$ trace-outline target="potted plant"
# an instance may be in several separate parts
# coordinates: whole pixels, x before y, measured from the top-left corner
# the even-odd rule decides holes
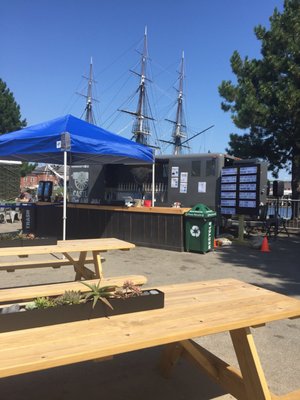
[[[67,291],[59,296],[37,298],[30,302],[23,304],[14,304],[0,309],[0,332],[4,332],[31,328],[57,324],[117,315],[127,313],[150,310],[164,307],[164,293],[156,289],[143,290],[129,281],[124,282],[123,287],[109,286],[102,287],[99,280],[97,284],[89,284],[82,282],[83,285],[87,286],[90,290],[84,294],[79,291]]]
[[[57,244],[57,238],[51,237],[38,237],[31,233],[25,234],[21,232],[15,232],[11,233],[5,233],[0,235],[0,247],[19,247],[26,246],[53,245]]]

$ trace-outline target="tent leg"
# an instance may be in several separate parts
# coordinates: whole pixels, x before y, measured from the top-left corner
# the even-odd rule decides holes
[[[152,207],[156,206],[155,205],[155,162],[153,162],[152,167]]]
[[[64,187],[63,206],[63,240],[66,240],[66,222],[67,218],[66,214],[67,208],[67,153],[68,152],[64,151]]]

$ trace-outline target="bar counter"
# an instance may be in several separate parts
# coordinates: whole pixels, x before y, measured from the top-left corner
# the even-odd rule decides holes
[[[190,208],[156,207],[129,207],[87,204],[68,203],[67,208],[67,239],[103,238],[112,237],[131,242],[139,246],[150,247],[178,251],[184,251],[184,215]],[[62,236],[62,206],[54,206],[50,204],[41,203],[37,203],[36,212],[36,234],[39,236],[51,236],[55,235],[60,239]]]

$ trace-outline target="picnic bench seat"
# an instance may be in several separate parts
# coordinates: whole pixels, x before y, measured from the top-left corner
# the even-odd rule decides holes
[[[27,256],[21,261],[0,262],[0,271],[5,270],[8,272],[14,272],[15,270],[24,269],[39,268],[50,267],[55,268],[59,268],[63,266],[73,266],[73,263],[69,260],[65,258],[61,258],[55,257],[43,260],[39,260],[31,259]],[[86,264],[94,264],[94,257],[88,257],[85,261]],[[105,262],[105,258],[101,256],[101,263]]]
[[[59,267],[63,265],[73,265],[75,272],[75,280],[103,278],[102,265],[103,258],[100,253],[112,250],[119,250],[126,251],[135,247],[134,244],[115,238],[95,238],[93,239],[79,239],[60,241],[53,245],[5,247],[0,249],[0,257],[25,257],[33,255],[60,255],[61,258],[33,262],[25,260],[15,262],[6,262],[0,263],[0,270],[13,271],[17,269],[47,267]],[[94,271],[86,267],[88,263],[93,265]],[[87,256],[91,251],[92,259]]]
[[[72,282],[54,283],[50,284],[12,288],[6,288],[0,289],[0,307],[5,304],[18,301],[28,301],[38,297],[58,296],[62,294],[66,291],[80,291],[83,293],[88,292],[90,289],[79,281]],[[125,280],[129,280],[139,286],[147,283],[147,278],[142,275],[125,275],[121,276],[104,278],[101,281],[101,286],[122,286]],[[83,283],[94,284],[99,282],[98,278],[90,280],[84,280]]]

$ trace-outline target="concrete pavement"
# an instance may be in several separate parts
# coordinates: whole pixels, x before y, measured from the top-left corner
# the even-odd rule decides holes
[[[122,355],[106,362],[88,362],[4,379],[0,380],[0,400],[39,400],[75,400],[85,398],[109,398],[113,400],[154,400],[170,399],[175,400],[207,400],[212,399],[225,400],[234,399],[229,395],[225,395],[192,365],[181,360],[169,380],[163,379],[156,370],[161,348],[155,348]],[[235,244],[229,247],[219,248],[215,251],[207,254],[181,253],[155,249],[137,248],[128,252],[114,251],[105,254],[106,261],[103,266],[105,277],[128,273],[143,274],[148,277],[148,286],[157,287],[163,284],[215,279],[232,277],[292,296],[300,299],[300,236],[288,237],[282,236],[270,242],[271,253],[263,253],[248,246]],[[274,393],[281,394],[300,388],[300,320],[274,322],[262,328],[253,330],[254,337],[269,386]],[[20,270],[13,273],[0,272],[0,287],[18,286],[50,282],[73,280],[74,274],[69,266],[59,269]],[[228,334],[220,334],[199,339],[199,343],[231,363],[237,364]],[[9,224],[2,224],[0,230],[7,229]],[[15,227],[19,224],[10,224]]]

